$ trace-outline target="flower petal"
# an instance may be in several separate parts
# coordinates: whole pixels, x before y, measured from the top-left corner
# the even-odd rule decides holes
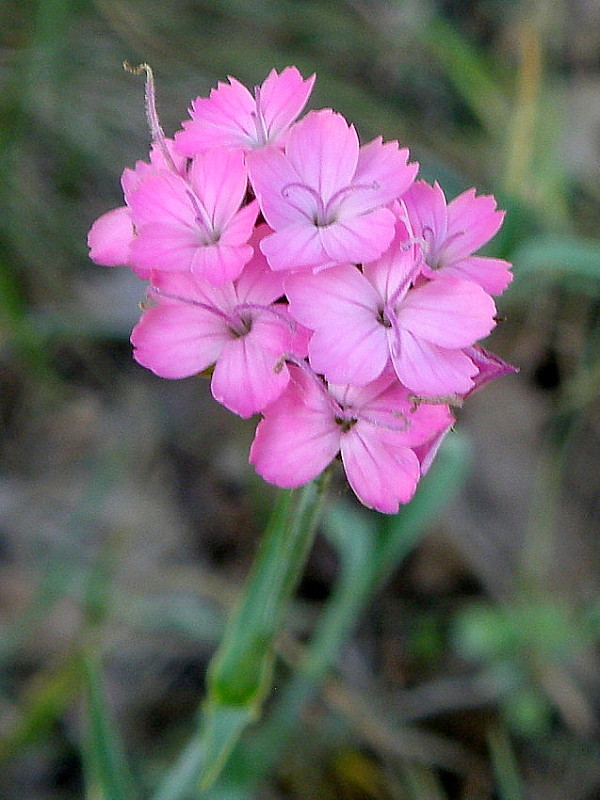
[[[466,279],[478,284],[488,293],[495,296],[500,295],[508,286],[512,280],[511,265],[506,260],[480,256],[469,256],[441,268],[437,274],[440,276],[455,277]]]
[[[396,445],[381,430],[359,421],[341,437],[341,456],[349,483],[360,501],[366,506],[385,513],[397,513],[400,503],[406,503],[413,497],[420,475],[419,459],[410,448]]]
[[[362,263],[376,259],[387,249],[393,239],[396,221],[392,212],[385,208],[381,208],[358,216],[341,218],[337,221],[327,226],[318,228],[323,248],[332,262],[343,263]]]
[[[256,108],[255,100],[246,87],[230,76],[229,83],[219,82],[216,88],[212,89],[208,98],[199,97],[194,100],[190,109],[191,120],[183,122],[183,130],[175,133],[175,144],[178,151],[187,156],[193,156],[210,148],[219,147],[247,147],[252,145],[256,131],[252,114]]]
[[[272,270],[295,270],[307,267],[319,267],[331,262],[322,246],[318,228],[303,222],[299,223],[287,226],[279,232],[275,232],[265,237],[260,243],[260,247]]]
[[[477,368],[461,349],[445,349],[414,336],[408,330],[401,330],[399,346],[390,346],[394,368],[401,382],[416,395],[427,397],[441,397],[464,394],[473,388],[473,376],[477,374]]]
[[[327,109],[309,112],[290,132],[286,147],[286,155],[297,174],[301,177],[301,181],[316,190],[326,204],[339,189],[346,188],[352,181],[358,160],[359,146],[358,137],[353,126],[348,124],[342,115]]]
[[[413,335],[445,348],[459,348],[469,346],[479,339],[487,336],[494,327],[495,306],[491,297],[479,286],[471,282],[455,278],[440,278],[408,291],[397,313],[399,323],[403,328],[410,330]]]
[[[313,87],[316,78],[314,74],[305,81],[296,66],[286,67],[279,75],[275,70],[271,71],[258,91],[260,111],[264,118],[268,133],[269,143],[277,142],[281,136],[294,121],[305,107]]]
[[[259,321],[255,321],[252,329],[247,335],[231,339],[224,345],[213,374],[211,389],[216,400],[243,418],[247,418],[261,411],[281,394],[289,381],[288,369],[281,362],[281,355],[287,349],[286,344],[290,338],[289,333],[286,339],[284,329],[282,337],[282,325],[272,322],[261,325]]]
[[[292,379],[279,399],[265,409],[263,420],[259,423],[250,452],[249,460],[264,479],[280,487],[293,488],[304,484],[316,477],[325,469],[339,451],[340,429],[335,422],[326,398],[299,369],[290,368]]]
[[[448,239],[440,256],[443,263],[447,264],[470,255],[480,248],[492,238],[501,226],[505,213],[496,209],[496,202],[493,196],[487,195],[475,196],[475,189],[469,189],[451,201],[448,207]]]
[[[247,183],[244,156],[241,151],[216,148],[194,157],[190,169],[190,181],[193,189],[207,211],[214,229],[222,233],[239,208],[245,196]]]
[[[224,322],[207,310],[179,303],[171,303],[154,306],[147,310],[133,330],[131,337],[136,361],[161,377],[176,379],[197,374],[216,361],[223,345],[229,334]]]
[[[134,236],[134,232],[129,209],[124,206],[107,212],[97,219],[93,224],[89,232],[87,241],[90,249],[90,257],[95,263],[105,266],[112,266],[127,265],[129,260],[130,246]]]

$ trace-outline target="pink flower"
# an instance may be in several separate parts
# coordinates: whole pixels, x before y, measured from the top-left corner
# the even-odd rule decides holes
[[[258,251],[238,280],[217,287],[183,273],[156,273],[153,277],[154,286],[149,293],[156,304],[145,311],[131,336],[135,360],[161,377],[181,378],[196,374],[215,364],[210,387],[215,399],[242,417],[248,417],[261,410],[281,393],[290,378],[282,357],[295,349],[294,323],[288,316],[286,307],[273,302],[282,295],[282,279],[269,269]]]
[[[496,202],[492,196],[475,196],[475,189],[471,189],[458,196],[447,205],[443,191],[436,181],[433,187],[423,181],[416,181],[403,197],[416,236],[423,239],[425,264],[422,271],[427,277],[446,276],[467,279],[478,284],[491,295],[501,294],[511,281],[510,264],[502,259],[474,256],[473,253],[489,241],[496,234],[502,223],[505,213],[496,209]]]
[[[177,272],[188,272],[215,285],[236,279],[252,255],[252,247],[248,244],[258,212],[256,202],[241,207],[246,191],[246,173],[241,152],[216,149],[197,156],[192,162],[187,179],[165,170],[144,177],[128,199],[132,218],[137,234],[131,245],[130,257],[132,266],[137,269]]]
[[[396,141],[384,144],[380,138],[360,148],[356,131],[341,115],[327,110],[311,112],[290,131],[284,153],[274,147],[250,152],[247,159],[251,181],[265,219],[275,233],[263,240],[261,247],[274,270],[296,270],[304,267],[321,268],[337,263],[360,263],[377,258],[389,246],[394,234],[395,215],[386,207],[409,187],[417,171],[417,165],[407,164],[408,150],[399,150]]]
[[[285,283],[292,317],[315,331],[309,345],[309,357],[313,369],[335,383],[352,383],[364,385],[380,376],[390,359],[400,381],[416,395],[433,397],[465,393],[473,388],[473,379],[479,370],[464,349],[489,333],[494,326],[495,307],[491,298],[477,284],[456,278],[441,278],[411,288],[411,282],[420,267],[412,249],[404,239],[404,224],[398,222],[399,234],[390,248],[380,259],[364,266],[364,272],[351,265],[339,265],[316,275],[297,274],[289,276]]]
[[[296,67],[288,67],[278,74],[275,70],[271,71],[261,87],[255,87],[254,98],[247,89],[234,78],[229,77],[229,83],[219,83],[217,89],[212,89],[209,98],[195,98],[190,111],[191,120],[183,122],[184,130],[177,133],[175,139],[178,150],[189,157],[214,147],[238,148],[246,150],[282,143],[290,127],[306,105],[315,80],[314,75],[304,81]]]
[[[264,479],[281,487],[297,487],[318,476],[339,452],[350,484],[361,503],[386,513],[397,513],[400,503],[407,503],[414,493],[421,473],[419,459],[413,448],[435,440],[452,425],[452,417],[447,406],[415,406],[410,403],[406,390],[388,372],[365,387],[326,385],[299,367],[290,367],[291,377],[290,383],[279,399],[265,409],[250,451],[250,461]]]
[[[131,245],[136,235],[129,207],[125,205],[108,211],[94,222],[88,234],[88,245],[90,249],[90,257],[95,263],[106,266],[130,265],[130,257]],[[170,169],[185,176],[186,168],[186,159],[173,151],[172,140],[164,139],[161,144],[153,144],[150,151],[150,164],[141,160],[137,162],[134,169],[125,168],[122,174],[121,182],[126,202],[139,185],[144,177],[162,170]],[[142,279],[149,279],[149,269],[132,267]]]

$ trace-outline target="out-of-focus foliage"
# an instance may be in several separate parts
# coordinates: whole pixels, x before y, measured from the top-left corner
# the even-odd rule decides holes
[[[355,121],[363,141],[380,134],[409,146],[426,179],[438,179],[449,197],[472,185],[495,194],[507,212],[505,225],[487,251],[515,262],[515,282],[503,300],[494,347],[522,373],[483,393],[458,422],[472,436],[473,465],[466,489],[444,517],[428,518],[419,498],[396,519],[383,523],[334,502],[280,639],[265,721],[245,732],[217,785],[200,796],[219,798],[347,799],[526,798],[593,800],[600,777],[600,749],[597,743],[598,564],[600,416],[600,161],[595,133],[600,112],[600,16],[593,3],[552,0],[254,0],[95,0],[6,0],[0,7],[0,779],[0,794],[14,798],[134,797],[192,797],[201,740],[194,738],[206,667],[222,632],[272,502],[243,461],[252,425],[228,419],[210,404],[203,381],[158,382],[130,363],[128,337],[144,287],[126,271],[102,269],[88,262],[84,237],[95,216],[120,203],[119,172],[147,154],[142,84],[121,68],[122,61],[152,63],[157,80],[159,110],[167,133],[178,128],[190,100],[230,74],[253,86],[271,69],[295,63],[304,74],[318,73],[312,107],[333,106]],[[466,460],[449,452],[452,476],[435,497],[455,486]]]

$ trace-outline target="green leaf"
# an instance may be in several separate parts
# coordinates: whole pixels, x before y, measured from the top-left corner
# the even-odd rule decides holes
[[[511,257],[514,264],[514,281],[510,289],[509,298],[514,298],[539,290],[541,284],[549,285],[560,283],[572,290],[585,292],[595,297],[600,296],[600,242],[570,235],[547,235],[531,239],[512,252]]]
[[[86,790],[86,800],[130,800],[135,796],[129,770],[127,766],[121,741],[106,706],[101,686],[100,669],[95,655],[87,655],[84,659],[84,673],[87,713],[87,732],[83,755]]]
[[[505,94],[484,54],[475,47],[451,24],[438,15],[431,20],[425,32],[425,41],[434,57],[440,62],[458,92],[471,111],[491,134],[497,135],[499,130],[503,130],[501,123],[506,117],[508,106]]]
[[[500,800],[524,800],[525,794],[518,770],[517,761],[507,733],[502,729],[490,729],[488,733],[488,743],[499,796]]]

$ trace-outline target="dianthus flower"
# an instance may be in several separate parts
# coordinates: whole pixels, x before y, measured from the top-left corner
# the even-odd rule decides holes
[[[339,456],[353,491],[365,505],[390,514],[409,501],[454,420],[450,408],[491,380],[514,369],[476,343],[496,325],[493,295],[501,293],[511,279],[507,261],[474,255],[499,229],[503,215],[491,197],[468,191],[447,203],[440,186],[414,181],[418,165],[408,163],[408,151],[378,138],[361,147],[354,127],[332,109],[312,111],[296,122],[308,99],[315,78],[304,79],[294,66],[270,74],[253,95],[233,78],[192,103],[191,116],[172,141],[165,137],[156,114],[151,69],[142,64],[147,76],[146,106],[153,141],[149,159],[122,173],[124,205],[106,213],[93,224],[88,237],[91,259],[106,266],[127,265],[149,283],[143,314],[131,336],[136,361],[162,377],[178,379],[210,371],[213,397],[241,417],[262,414],[249,457],[259,474],[279,487],[297,487],[316,477]]]
[[[292,124],[305,107],[315,80],[314,75],[305,80],[295,67],[288,67],[279,74],[273,69],[261,86],[254,89],[254,96],[236,79],[229,77],[229,83],[219,83],[216,89],[211,90],[209,98],[195,98],[190,109],[191,120],[183,122],[183,130],[174,135],[177,149],[185,155],[192,156],[214,147],[238,148],[245,151],[270,145],[281,145]]]
[[[184,273],[157,273],[148,294],[154,304],[145,310],[131,337],[135,360],[161,377],[182,378],[200,373],[214,365],[210,388],[214,398],[241,417],[249,417],[259,412],[282,392],[290,378],[283,357],[298,351],[295,341],[296,327],[285,306],[274,302],[283,294],[282,278],[268,268],[261,253],[257,252],[237,281],[225,283],[217,287]]]
[[[502,259],[473,255],[477,251],[498,232],[504,217],[504,211],[497,210],[495,199],[490,196],[476,196],[475,189],[470,189],[456,197],[448,205],[443,191],[437,182],[432,186],[423,181],[417,181],[408,189],[403,198],[415,235],[421,237],[424,251],[423,274],[430,278],[445,276],[463,278],[477,283],[487,292],[493,295],[500,295],[511,281],[510,264]]]
[[[189,272],[215,285],[237,278],[252,255],[253,249],[248,243],[258,214],[258,207],[255,201],[242,207],[246,192],[247,182],[242,152],[215,149],[194,157],[186,178],[165,170],[143,177],[128,199],[132,221],[136,231],[130,250],[130,260],[134,268],[181,272]]]
[[[421,264],[413,249],[404,239],[405,227],[399,220],[395,241],[381,258],[364,266],[362,271],[351,265],[339,265],[316,275],[295,274],[286,279],[286,289],[293,318],[315,331],[308,348],[312,367],[332,382],[347,382],[363,385],[377,378],[391,360],[399,380],[417,396],[441,396],[465,393],[472,388],[477,367],[463,350],[488,333],[494,326],[495,306],[490,296],[472,282],[455,278],[446,278],[412,285]]]
[[[265,409],[250,451],[250,461],[266,480],[283,487],[295,487],[303,484],[320,474],[339,452],[350,485],[363,504],[388,513],[396,512],[400,503],[407,503],[414,493],[421,474],[420,460],[414,449],[430,444],[449,429],[453,420],[447,405],[415,405],[392,373],[387,373],[364,387],[327,384],[305,370],[291,366],[291,382],[279,399]]]
[[[291,130],[284,151],[268,148],[250,153],[247,160],[252,184],[265,219],[275,232],[263,240],[261,247],[273,269],[294,271],[304,267],[321,268],[337,263],[359,263],[377,258],[389,246],[394,234],[395,215],[386,206],[403,194],[412,182],[417,170],[417,164],[407,164],[408,152],[395,142],[384,144],[379,138],[360,148],[356,130],[339,114],[327,109],[317,112],[311,112]]]

